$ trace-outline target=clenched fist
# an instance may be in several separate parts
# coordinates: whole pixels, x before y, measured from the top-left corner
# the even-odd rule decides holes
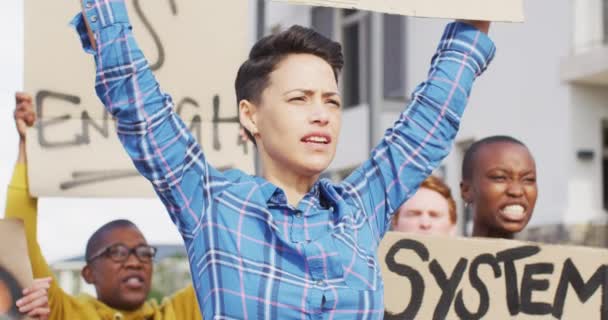
[[[14,113],[14,117],[16,125],[17,130],[19,134],[21,140],[25,140],[27,128],[32,126],[35,122],[36,116],[33,105],[32,98],[29,94],[19,92],[15,94],[16,102],[16,107]]]

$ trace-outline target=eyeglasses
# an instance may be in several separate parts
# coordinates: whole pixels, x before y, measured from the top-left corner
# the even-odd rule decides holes
[[[113,261],[119,263],[125,262],[131,254],[134,254],[139,261],[143,263],[147,263],[151,262],[154,258],[157,252],[157,248],[147,245],[140,245],[133,248],[130,248],[123,244],[116,244],[105,248],[101,250],[97,253],[90,257],[87,262],[89,263],[98,258],[104,256],[109,258]]]

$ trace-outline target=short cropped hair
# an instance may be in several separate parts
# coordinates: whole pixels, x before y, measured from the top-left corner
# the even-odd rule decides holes
[[[136,225],[132,222],[128,220],[122,219],[114,220],[105,224],[95,231],[88,240],[87,243],[85,253],[85,261],[89,261],[92,255],[94,255],[99,248],[101,242],[105,235],[109,232],[115,229],[122,228],[133,228],[138,229]]]
[[[472,144],[466,151],[463,159],[462,166],[462,180],[468,180],[472,179],[475,161],[480,149],[485,146],[496,143],[509,143],[519,145],[525,147],[527,150],[527,146],[522,142],[510,136],[502,135],[498,135],[494,136],[490,136],[477,141]]]
[[[239,68],[235,82],[237,105],[243,100],[247,100],[253,103],[259,103],[263,91],[268,87],[269,76],[276,68],[279,63],[290,54],[312,54],[326,61],[331,67],[337,82],[344,63],[341,44],[331,40],[310,28],[295,25],[285,31],[265,37],[257,42],[250,51],[248,58]],[[248,137],[255,142],[250,132],[245,129]]]

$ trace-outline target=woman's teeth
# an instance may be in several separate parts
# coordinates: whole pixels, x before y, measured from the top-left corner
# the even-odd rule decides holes
[[[319,137],[313,136],[314,137],[309,137],[306,139],[305,140],[306,142],[321,143],[328,143],[327,138],[323,137]]]
[[[511,220],[520,220],[524,218],[525,216],[525,209],[523,206],[519,205],[508,205],[501,209],[501,213],[507,218]]]

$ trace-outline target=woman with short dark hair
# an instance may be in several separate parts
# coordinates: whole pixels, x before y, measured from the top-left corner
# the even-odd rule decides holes
[[[432,63],[428,80],[422,83],[413,94],[411,103],[374,149],[370,158],[340,184],[318,178],[328,167],[335,154],[341,122],[342,102],[338,86],[339,73],[343,63],[340,45],[307,28],[295,27],[263,39],[255,45],[237,75],[236,88],[241,124],[255,143],[261,160],[261,176],[251,176],[237,170],[219,172],[208,163],[200,146],[174,111],[171,99],[161,91],[133,37],[122,0],[85,9],[75,22],[87,51],[94,53],[97,64],[96,93],[117,120],[120,138],[139,171],[150,180],[185,240],[198,299],[204,318],[303,319],[351,319],[357,317],[382,318],[384,313],[382,280],[376,250],[381,239],[390,226],[392,214],[416,189],[448,153],[458,128],[474,79],[484,71],[494,54],[494,44],[476,26],[487,32],[489,22],[453,23],[448,25]],[[91,17],[112,17],[102,21]]]

